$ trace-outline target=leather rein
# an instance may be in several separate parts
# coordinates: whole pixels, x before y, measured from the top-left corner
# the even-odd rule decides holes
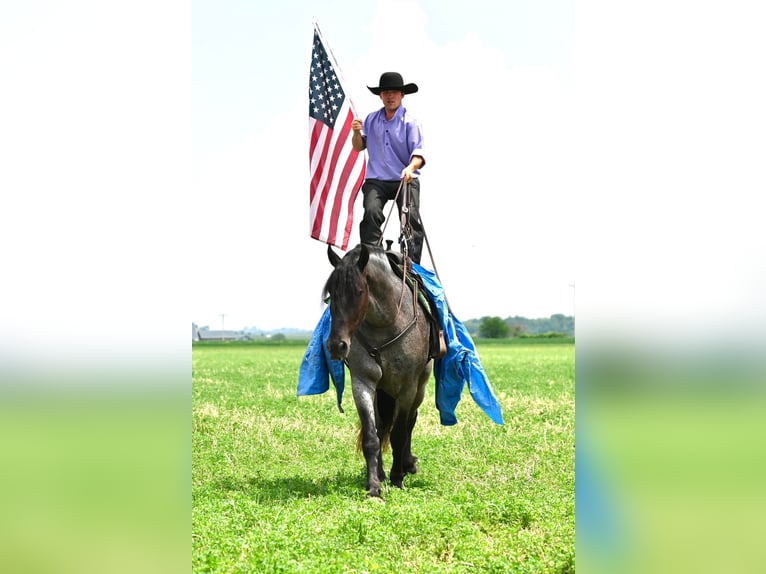
[[[412,291],[413,295],[413,318],[396,336],[384,343],[375,347],[371,345],[361,331],[362,323],[355,333],[359,341],[371,357],[375,359],[376,363],[381,367],[380,352],[396,342],[412,329],[417,322],[418,291],[418,281],[413,281]],[[402,179],[383,226],[377,246],[382,246],[383,235],[394,205],[396,205],[400,192],[404,191],[404,196],[402,212],[402,240],[412,233],[409,224],[409,211],[407,204],[409,193],[409,188],[404,179]],[[402,285],[401,296],[394,321],[398,318],[404,298],[404,294],[407,284],[406,264],[408,259],[407,244],[406,240],[401,242],[404,258],[402,269]]]

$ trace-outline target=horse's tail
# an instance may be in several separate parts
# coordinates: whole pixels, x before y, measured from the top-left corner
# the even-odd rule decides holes
[[[384,429],[384,431],[381,443],[381,452],[386,452],[390,451],[390,438],[391,424],[389,424],[387,428]],[[358,453],[362,453],[362,447],[363,435],[361,425],[359,422],[357,429],[356,446],[356,450]]]

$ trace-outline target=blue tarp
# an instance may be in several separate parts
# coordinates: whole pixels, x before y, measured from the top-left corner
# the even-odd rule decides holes
[[[338,408],[342,411],[342,397],[344,390],[344,365],[342,361],[332,360],[325,344],[330,331],[331,319],[328,305],[314,331],[308,345],[300,367],[297,394],[299,396],[319,394],[326,392],[329,388],[330,377],[336,390]]]
[[[442,425],[448,426],[458,423],[454,411],[461,397],[463,387],[467,383],[472,398],[491,420],[497,424],[503,424],[501,409],[478,357],[475,346],[468,332],[460,321],[449,310],[442,287],[437,280],[433,272],[413,263],[413,271],[422,278],[424,287],[436,308],[439,322],[444,333],[447,349],[445,356],[434,361],[435,400]],[[331,359],[324,343],[329,335],[331,318],[328,305],[313,333],[300,367],[297,396],[325,393],[329,388],[330,377],[336,389],[338,407],[340,408],[344,389],[344,367],[343,362]]]

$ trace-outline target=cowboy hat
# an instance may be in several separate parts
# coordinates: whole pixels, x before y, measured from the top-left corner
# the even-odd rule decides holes
[[[368,88],[373,94],[378,95],[385,90],[398,90],[405,94],[411,94],[418,91],[418,86],[413,83],[404,84],[401,74],[394,72],[385,72],[380,76],[379,87],[372,87],[368,86]]]

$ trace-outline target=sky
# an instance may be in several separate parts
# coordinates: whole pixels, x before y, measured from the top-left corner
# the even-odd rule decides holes
[[[573,1],[486,4],[486,10],[410,0],[392,2],[288,2],[266,8],[245,2],[195,2],[193,16],[193,95],[195,227],[207,241],[194,245],[201,265],[195,271],[192,320],[212,328],[313,328],[322,311],[321,290],[331,269],[324,244],[308,237],[308,138],[307,93],[313,24],[316,20],[343,73],[346,89],[360,118],[381,107],[381,101],[365,87],[377,85],[381,72],[397,71],[421,89],[402,104],[424,124],[428,164],[421,172],[421,211],[434,261],[424,255],[423,264],[438,271],[455,316],[465,319],[489,315],[547,317],[555,313],[573,315],[576,272],[572,241],[576,227],[572,212],[572,73],[575,17]],[[350,246],[359,242],[360,194]],[[399,232],[396,210],[385,236],[395,240]],[[492,24],[488,25],[485,11],[492,9]]]
[[[764,150],[762,82],[757,5],[737,1],[723,9],[691,2],[619,3],[564,0],[454,3],[417,0],[389,2],[283,2],[266,7],[252,2],[194,2],[192,27],[194,196],[190,223],[200,239],[196,244],[192,321],[209,327],[312,328],[322,311],[320,291],[330,270],[323,244],[308,237],[308,148],[306,100],[313,22],[317,21],[343,73],[346,88],[361,118],[381,105],[365,87],[376,85],[381,72],[394,70],[421,88],[402,103],[423,122],[428,156],[421,178],[421,212],[435,261],[422,263],[436,268],[456,318],[521,315],[532,318],[594,309],[607,321],[618,315],[652,330],[657,317],[671,324],[701,321],[693,330],[710,329],[705,320],[749,313],[764,282],[758,212],[747,208],[755,190],[763,191],[763,172],[754,166]],[[395,219],[386,236],[395,240],[399,232]],[[356,223],[350,244],[359,241]]]
[[[422,174],[421,212],[440,277],[455,317],[576,315],[578,340],[619,329],[674,338],[747,329],[761,333],[766,322],[763,211],[756,203],[766,187],[766,106],[761,3],[737,0],[721,5],[677,0],[635,3],[593,0],[445,3],[423,0],[391,2],[286,2],[139,1],[126,5],[85,0],[5,3],[0,11],[0,74],[6,87],[0,94],[1,213],[3,357],[35,353],[42,342],[59,341],[45,350],[64,355],[87,354],[94,345],[119,354],[164,353],[162,342],[187,353],[190,322],[217,328],[313,328],[322,312],[321,289],[330,271],[324,244],[309,238],[307,90],[313,23],[317,21],[343,72],[348,93],[361,117],[377,108],[380,101],[365,89],[393,69],[421,88],[403,102],[423,122],[429,158]]]

